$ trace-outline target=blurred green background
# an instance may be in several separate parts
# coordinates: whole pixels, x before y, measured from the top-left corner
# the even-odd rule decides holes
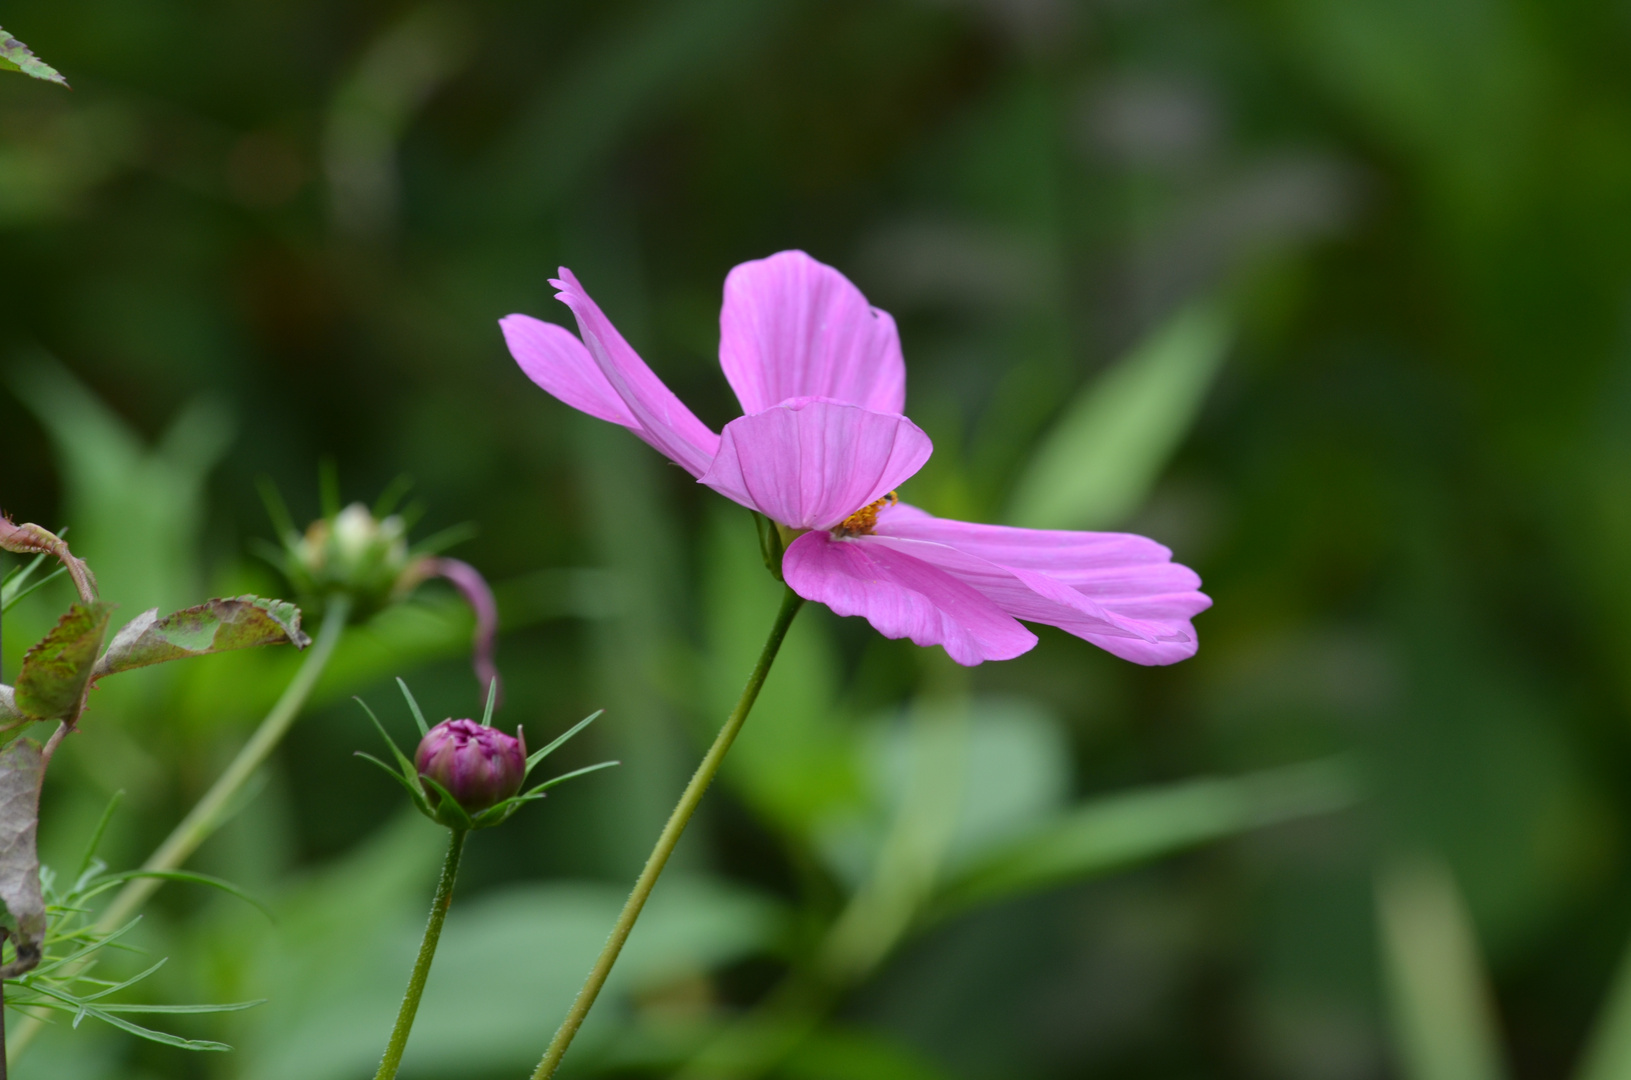
[[[67,526],[125,616],[222,594],[287,592],[246,543],[271,534],[253,482],[271,475],[303,521],[316,515],[318,461],[333,458],[347,498],[369,500],[403,471],[428,509],[419,534],[468,520],[480,536],[456,550],[498,585],[509,724],[538,741],[601,706],[608,714],[562,761],[624,760],[475,839],[404,1076],[520,1077],[548,1039],[677,790],[746,674],[776,605],[747,518],[622,432],[552,402],[509,361],[494,320],[515,310],[567,322],[545,279],[567,263],[668,384],[716,428],[736,413],[715,359],[721,282],[732,264],[795,246],[839,267],[901,321],[911,411],[937,449],[903,497],[948,517],[1145,532],[1200,572],[1217,607],[1199,618],[1200,655],[1171,669],[1137,669],[1052,630],[1028,656],[970,671],[819,609],[802,614],[758,711],[568,1067],[576,1075],[708,1075],[742,1031],[791,1018],[787,1052],[739,1072],[826,1080],[1195,1077],[1454,1080],[1631,1074],[1631,1016],[1593,1041],[1631,920],[1631,62],[1631,6],[1506,0],[604,0],[600,3],[14,2],[0,14],[75,90],[0,75],[0,501],[15,520]],[[160,1001],[271,999],[254,1011],[169,1025],[240,1049],[198,1056],[58,1023],[17,1066],[17,1077],[341,1079],[371,1075],[417,942],[442,840],[351,752],[378,747],[350,693],[364,694],[404,741],[412,728],[388,677],[403,674],[436,717],[477,709],[463,609],[437,585],[353,635],[261,787],[193,863],[268,900],[277,922],[230,898],[169,886],[134,938],[170,964],[136,991]],[[293,656],[213,657],[110,682],[50,775],[41,837],[47,863],[70,866],[111,792],[128,792],[103,852],[117,868],[138,863],[224,764],[293,671]],[[5,671],[69,600],[57,585],[7,615]],[[785,991],[821,962],[842,970],[825,997]],[[1058,872],[1003,871],[1031,853]]]

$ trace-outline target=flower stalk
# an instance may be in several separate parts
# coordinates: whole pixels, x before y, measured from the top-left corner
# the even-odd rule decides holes
[[[413,1025],[450,903],[464,844],[470,831],[501,825],[527,803],[541,799],[550,788],[571,779],[618,763],[605,762],[558,776],[521,794],[521,788],[532,768],[602,714],[594,713],[529,757],[521,728],[513,738],[491,727],[498,691],[496,677],[490,684],[483,721],[450,718],[431,728],[406,682],[397,681],[422,737],[412,761],[400,750],[366,702],[357,699],[382,736],[397,767],[361,752],[356,755],[378,766],[402,786],[420,813],[450,830],[450,844],[421,946],[406,992],[375,1079],[392,1080],[396,1075]]]
[[[393,1080],[397,1073],[416,1015],[452,897],[463,848],[469,832],[454,828],[450,833],[449,846],[421,945],[398,1016],[374,1080]]]
[[[753,707],[795,615],[805,601],[796,593],[786,588],[779,612],[753,671],[737,703],[678,800],[624,906],[603,949],[532,1076],[532,1080],[547,1080],[555,1074],[566,1052],[603,987],[650,894],[698,805],[717,773]]]

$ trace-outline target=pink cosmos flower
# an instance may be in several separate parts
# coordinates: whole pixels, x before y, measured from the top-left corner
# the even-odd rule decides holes
[[[893,491],[922,467],[933,450],[928,436],[904,416],[905,368],[895,324],[839,272],[795,250],[735,267],[727,277],[721,321],[720,364],[745,413],[714,434],[652,373],[566,268],[551,282],[576,317],[582,340],[559,326],[517,313],[500,321],[509,349],[525,373],[548,393],[581,411],[624,426],[711,488],[798,534],[785,551],[782,574],[792,590],[843,615],[861,615],[886,636],[941,647],[961,665],[1014,658],[1038,641],[1020,620],[1053,625],[1137,664],[1168,664],[1194,655],[1197,645],[1191,618],[1211,605],[1194,571],[1173,562],[1167,547],[1131,534],[1033,530],[940,519],[898,501]]]

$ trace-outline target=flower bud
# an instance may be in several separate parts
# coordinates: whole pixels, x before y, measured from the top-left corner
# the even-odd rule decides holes
[[[289,568],[306,609],[320,609],[323,598],[335,590],[352,595],[355,604],[354,617],[361,618],[371,615],[418,583],[406,574],[412,561],[406,539],[406,525],[401,517],[391,514],[379,520],[361,503],[353,503],[331,518],[317,519],[290,548]]]
[[[517,794],[526,774],[526,750],[521,730],[513,737],[469,719],[449,719],[435,726],[422,740],[415,755],[415,765],[419,774],[433,780],[449,793],[467,813],[475,814]]]

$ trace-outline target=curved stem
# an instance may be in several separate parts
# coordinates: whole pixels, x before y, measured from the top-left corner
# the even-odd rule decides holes
[[[420,1002],[451,900],[467,831],[455,828],[451,833],[449,847],[422,942],[401,1007],[375,1080],[393,1080],[397,1073]]]
[[[41,755],[44,765],[48,768],[54,754],[66,736],[72,730],[71,725],[63,720],[48,739],[41,751]]]
[[[178,869],[221,823],[222,811],[273,751],[301,711],[332,656],[345,627],[351,608],[350,598],[339,594],[331,597],[317,636],[288,686],[228,768],[142,866],[143,871]],[[138,878],[128,881],[100,917],[95,929],[106,934],[124,924],[164,882],[162,878]],[[14,1060],[36,1035],[43,1021],[32,1015],[24,1019],[9,1041],[9,1055]]]
[[[664,827],[600,955],[534,1073],[531,1080],[547,1080],[552,1077],[606,981],[653,888],[688,823],[750,713],[792,621],[804,600],[787,588],[778,614],[756,665],[738,701],[681,796]]]

